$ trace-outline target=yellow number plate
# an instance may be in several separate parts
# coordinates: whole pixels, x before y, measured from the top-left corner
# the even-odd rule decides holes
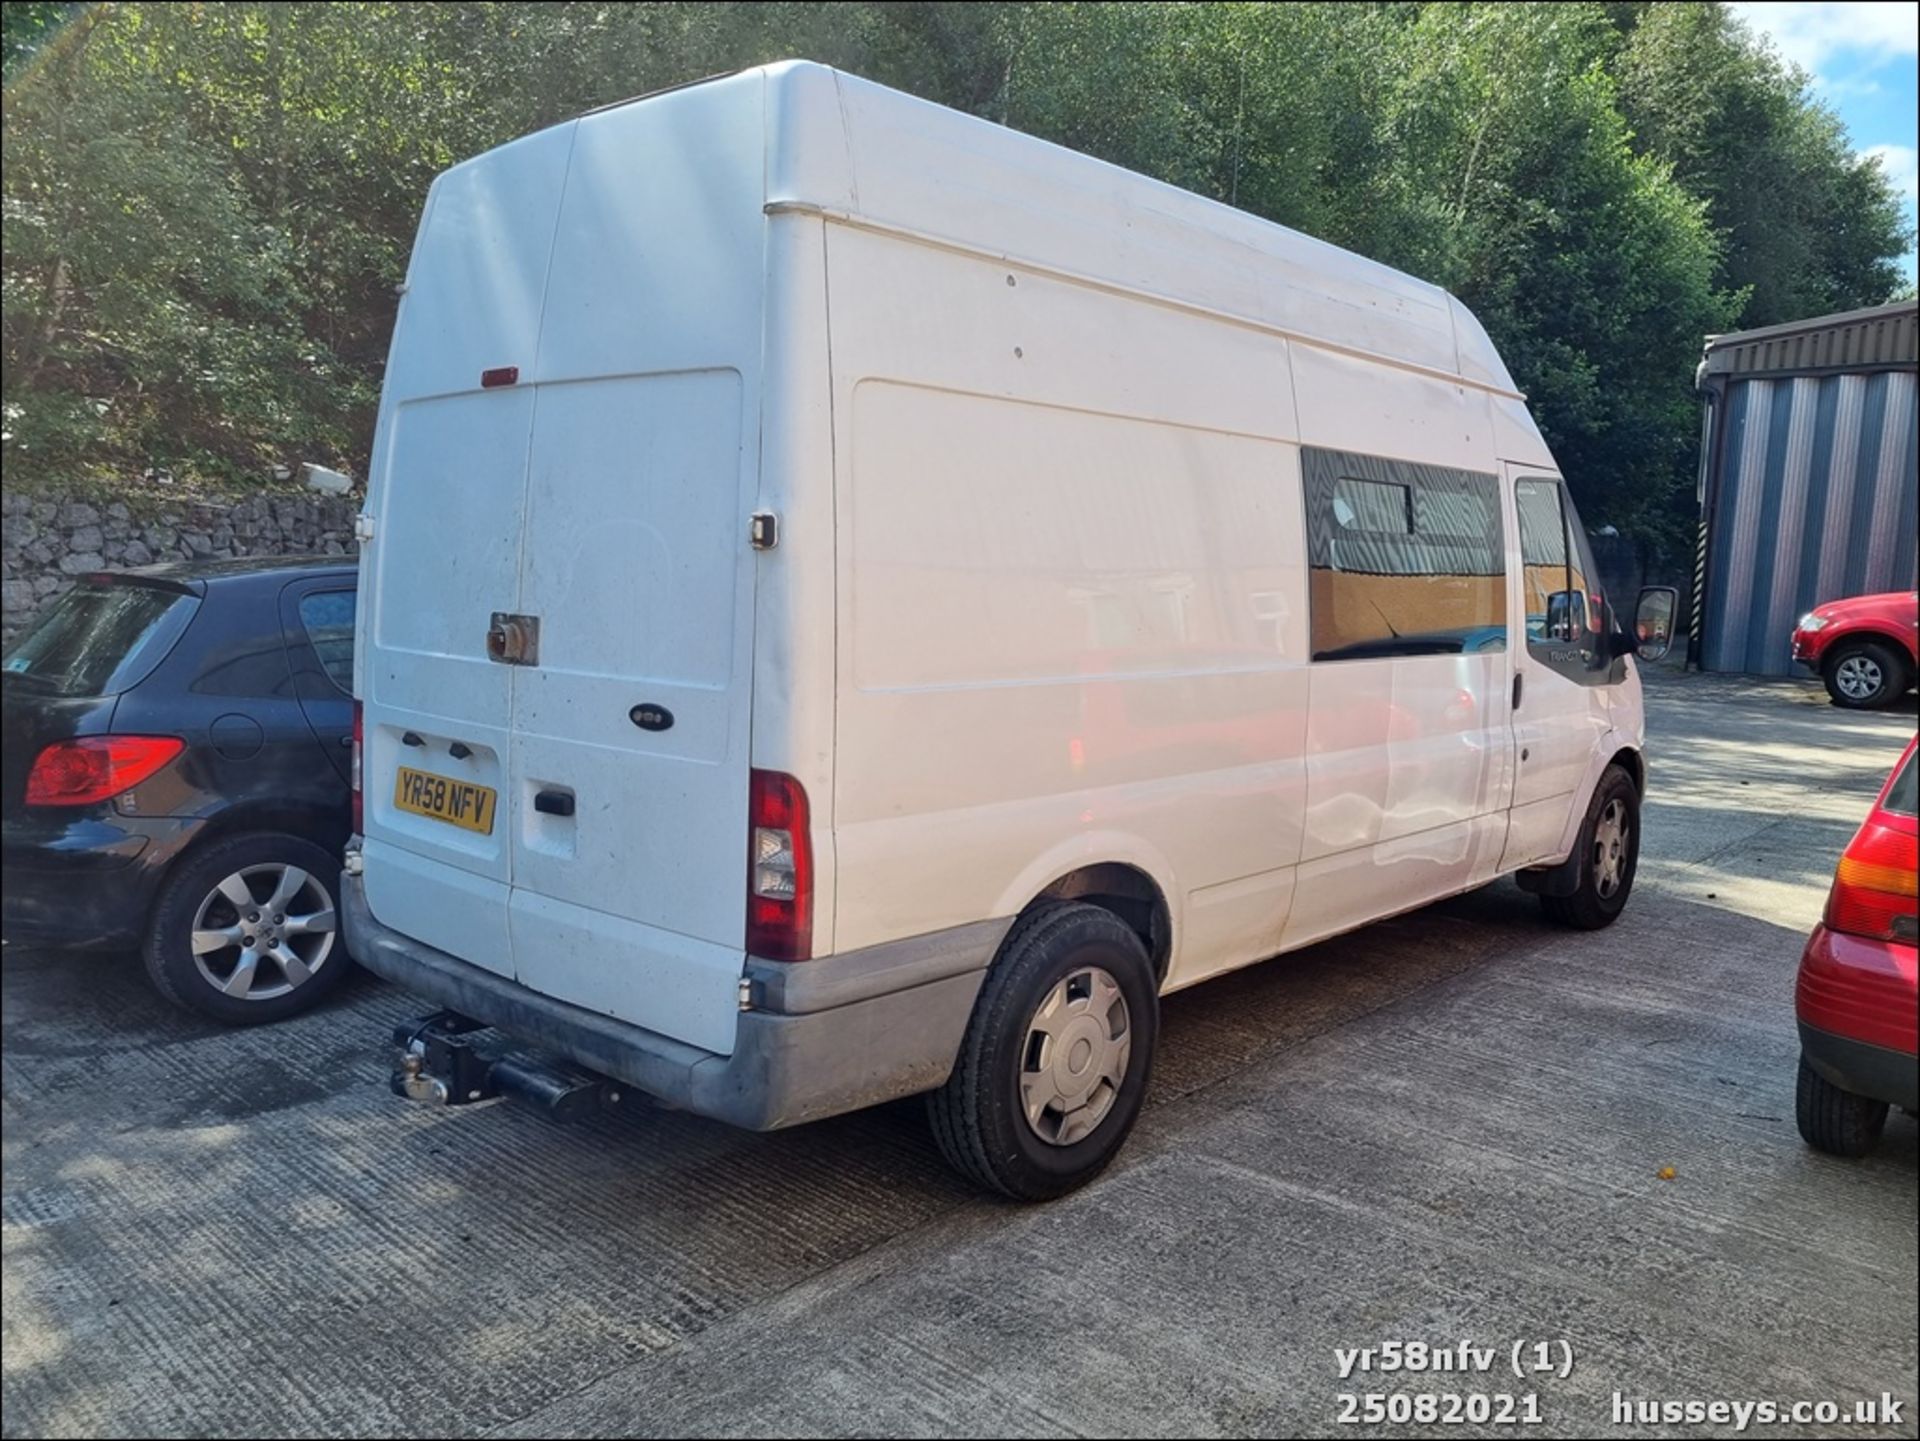
[[[491,834],[496,806],[496,793],[494,789],[401,766],[397,773],[394,802],[397,809],[433,818],[482,834]]]

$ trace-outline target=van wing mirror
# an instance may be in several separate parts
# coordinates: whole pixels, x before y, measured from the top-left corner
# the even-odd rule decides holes
[[[1662,660],[1672,648],[1674,625],[1678,609],[1678,590],[1669,586],[1643,587],[1638,599],[1632,636],[1636,643],[1636,651],[1644,661]]]

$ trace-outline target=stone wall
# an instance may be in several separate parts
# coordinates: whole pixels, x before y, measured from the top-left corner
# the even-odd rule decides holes
[[[344,555],[354,554],[353,521],[361,503],[357,498],[290,493],[257,496],[230,503],[162,500],[144,496],[130,502],[7,492],[0,500],[0,630],[8,641],[32,614],[84,573],[213,556]]]

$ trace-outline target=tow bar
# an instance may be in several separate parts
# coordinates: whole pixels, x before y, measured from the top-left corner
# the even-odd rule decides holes
[[[616,1082],[589,1072],[520,1057],[492,1057],[477,1048],[473,1039],[488,1028],[485,1024],[444,1009],[395,1027],[394,1038],[402,1053],[389,1085],[397,1096],[430,1104],[458,1106],[504,1097],[530,1104],[561,1123],[578,1120],[619,1104],[623,1095]]]

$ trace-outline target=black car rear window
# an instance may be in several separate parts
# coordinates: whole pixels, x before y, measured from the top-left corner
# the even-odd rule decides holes
[[[66,696],[114,695],[139,683],[165,658],[183,633],[199,603],[196,598],[179,590],[131,583],[89,583],[74,588],[41,615],[8,650],[0,667],[8,676],[45,693]]]
[[[1914,816],[1920,813],[1920,767],[1915,764],[1920,758],[1920,754],[1908,756],[1899,773],[1888,788],[1883,808],[1899,815]]]

